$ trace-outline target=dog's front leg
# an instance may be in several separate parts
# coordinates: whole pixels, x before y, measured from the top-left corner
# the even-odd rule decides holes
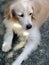
[[[4,37],[4,41],[2,46],[2,50],[6,52],[10,50],[11,48],[12,41],[13,37],[13,31],[11,29],[7,29]]]
[[[30,36],[30,37],[27,44],[26,45],[23,51],[20,55],[12,64],[13,65],[21,65],[21,64],[24,60],[28,58],[28,57],[31,53],[32,51],[36,50],[38,45],[39,45],[40,41],[40,34],[38,30],[34,30]]]

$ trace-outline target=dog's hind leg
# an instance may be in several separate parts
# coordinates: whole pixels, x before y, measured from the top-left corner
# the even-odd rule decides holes
[[[25,42],[21,42],[17,44],[13,49],[15,51],[20,49],[25,46],[26,43]]]
[[[25,46],[25,45],[27,42],[28,37],[29,33],[26,31],[22,29],[19,30],[19,28],[17,32],[17,30],[14,30],[17,35],[19,36],[19,40],[20,40],[17,45],[14,46],[13,50],[15,51],[20,49]]]
[[[19,37],[19,41],[20,40],[17,45],[15,45],[13,49],[14,51],[18,50],[22,48],[26,45],[27,41],[26,37],[22,35],[22,36]]]

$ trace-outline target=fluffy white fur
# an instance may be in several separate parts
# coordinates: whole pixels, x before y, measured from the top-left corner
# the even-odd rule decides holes
[[[14,62],[14,63],[11,64],[13,65],[21,65],[22,61],[26,60],[31,53],[32,52],[36,50],[38,45],[40,44],[40,33],[38,29],[36,28],[35,28],[28,33],[30,33],[27,44],[26,44],[25,48],[24,48],[22,53],[20,55]]]
[[[32,52],[37,49],[37,46],[40,44],[40,39],[42,38],[40,37],[40,32],[39,32],[39,29],[37,27],[33,28],[27,31],[27,32],[24,31],[23,35],[26,36],[24,39],[27,37],[28,40],[27,42],[26,45],[22,53],[20,55],[15,61],[14,63],[12,63],[12,65],[21,65],[21,64],[23,60],[27,59],[28,57],[31,53]],[[15,24],[11,25],[12,24],[11,22],[9,23],[8,20],[5,19],[3,23],[5,24],[5,26],[8,26],[6,27],[7,28],[7,30],[4,38],[4,42],[2,48],[3,51],[9,51],[9,49],[11,49],[12,39],[13,38],[13,32],[12,32],[12,28],[14,28],[15,29],[15,32],[19,33],[18,32],[20,32],[21,30],[19,31],[18,32],[16,31],[17,29],[14,28],[15,27],[15,25],[18,25],[16,23]],[[18,49],[20,45],[19,46],[16,46],[16,49]],[[9,26],[11,26],[11,28],[9,29]],[[21,26],[19,26],[20,28],[19,29],[21,29]],[[8,23],[7,25],[6,23]],[[20,34],[22,34],[21,32]],[[17,28],[17,26],[16,27]],[[28,33],[26,34],[26,33]],[[22,44],[23,45],[23,43]],[[14,27],[13,26],[14,26]],[[28,36],[28,37],[27,36]]]

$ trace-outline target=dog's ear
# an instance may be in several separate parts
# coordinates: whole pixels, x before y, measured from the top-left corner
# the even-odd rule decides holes
[[[7,7],[5,9],[4,13],[6,18],[9,19],[10,17],[10,9],[11,3],[8,3]]]
[[[32,17],[33,20],[35,20],[34,12],[34,8],[32,7],[33,12]]]
[[[4,12],[5,16],[7,19],[14,18],[15,20],[16,16],[16,13],[14,9],[12,7],[11,9],[11,4],[13,3],[9,3],[6,8]]]
[[[36,1],[32,7],[33,10],[34,8],[34,12],[33,17],[35,19],[37,17],[41,10],[41,5],[37,2]]]
[[[17,18],[16,13],[14,9],[12,9],[11,12],[12,18],[16,19]]]

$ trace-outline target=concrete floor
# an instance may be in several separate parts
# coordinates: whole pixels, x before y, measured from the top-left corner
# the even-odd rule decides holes
[[[42,36],[41,44],[42,45],[38,46],[37,50],[33,52],[32,53],[27,60],[22,63],[22,65],[49,65],[49,20],[47,20],[43,26],[43,28],[42,26],[40,30],[41,32],[41,38]],[[4,13],[3,13],[7,3],[10,1],[13,1],[11,0],[0,0],[0,65],[9,65],[15,60],[15,56],[16,58],[22,51],[22,49],[21,49],[18,51],[16,52],[15,50],[13,57],[9,58],[7,58],[7,56],[11,51],[7,53],[3,52],[1,49],[3,41],[4,31],[3,25],[2,22],[4,18]]]

